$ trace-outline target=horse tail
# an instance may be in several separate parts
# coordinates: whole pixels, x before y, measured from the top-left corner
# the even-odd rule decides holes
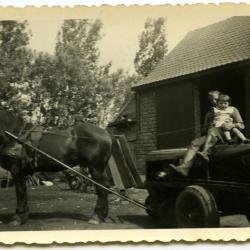
[[[116,140],[115,134],[114,133],[112,129],[108,127],[107,129],[106,129],[110,136],[111,140],[111,149],[110,156],[108,158],[109,160],[112,155],[114,151]]]
[[[113,130],[111,129],[113,128],[109,128],[108,126],[107,131],[109,133],[111,140],[111,144],[112,142],[111,146],[111,150],[110,155],[108,159],[110,159],[110,158],[114,152],[116,143],[117,143],[116,141],[116,137]]]

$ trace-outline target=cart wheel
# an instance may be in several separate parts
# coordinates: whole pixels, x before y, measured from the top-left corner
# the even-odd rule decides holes
[[[76,176],[72,176],[70,177],[69,177],[68,181],[69,187],[73,190],[78,190],[81,186],[82,183],[82,179],[80,177]]]
[[[93,194],[97,193],[96,192],[96,189],[94,185],[89,182],[86,184],[86,193]]]
[[[219,227],[219,216],[215,200],[212,194],[207,190],[200,186],[197,186],[188,186],[181,192],[177,198],[175,208],[175,213],[178,227],[185,228],[185,227],[189,228],[193,228],[200,227],[200,228],[207,227],[207,228],[212,227]]]

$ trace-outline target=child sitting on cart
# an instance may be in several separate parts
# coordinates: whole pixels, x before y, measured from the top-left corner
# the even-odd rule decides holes
[[[249,141],[243,134],[243,133],[239,130],[244,128],[243,121],[240,123],[241,122],[237,122],[237,124],[233,123],[235,122],[232,118],[240,112],[234,107],[232,106],[228,106],[231,104],[231,98],[227,95],[220,95],[219,98],[217,107],[213,107],[214,116],[213,125],[215,127],[220,127],[222,130],[224,134],[226,140],[229,144],[233,143],[232,136],[231,138],[231,133],[235,135],[244,143],[249,143]],[[228,125],[230,129],[228,129]]]
[[[224,141],[230,144],[234,143],[234,141],[231,136],[231,135],[235,135],[242,143],[250,143],[250,140],[245,137],[245,136],[240,130],[244,129],[244,125],[239,112],[237,108],[230,106],[231,102],[231,98],[227,95],[221,94],[218,99],[217,106],[213,107],[213,121],[212,126],[220,129],[221,135],[219,135],[221,141],[224,142]],[[208,156],[208,152],[211,148],[206,146],[210,144],[209,141],[211,137],[211,130],[208,130],[206,141],[203,149],[204,150],[197,153],[202,156],[204,159],[209,160]],[[236,116],[237,118],[237,123],[235,120]]]

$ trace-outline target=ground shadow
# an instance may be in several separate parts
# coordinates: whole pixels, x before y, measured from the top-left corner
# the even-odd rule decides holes
[[[29,219],[35,220],[52,219],[58,218],[63,219],[71,219],[75,220],[88,221],[89,219],[90,218],[84,215],[85,214],[62,212],[48,212],[44,213],[30,213],[29,215]],[[13,214],[7,213],[9,214],[1,214],[0,217],[0,221],[2,221],[4,223],[8,223],[12,220]]]
[[[58,218],[71,219],[77,220],[88,221],[89,219],[89,217],[88,217],[83,214],[72,213],[66,212],[48,212],[44,213],[31,213],[29,217],[31,219],[37,220],[46,219]]]
[[[129,223],[137,225],[141,228],[148,229],[154,229],[161,228],[159,224],[155,221],[154,221],[152,217],[144,215],[121,215],[123,216],[118,216],[118,218],[121,222],[122,223]]]

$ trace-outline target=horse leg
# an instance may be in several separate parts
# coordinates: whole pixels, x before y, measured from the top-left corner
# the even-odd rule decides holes
[[[23,169],[22,170],[21,164],[16,164],[12,167],[11,172],[12,176],[15,186],[16,198],[17,200],[16,213],[10,223],[14,226],[18,226],[24,223],[28,220],[29,210],[27,200],[27,191],[26,182],[27,176]]]
[[[104,222],[108,214],[108,195],[107,191],[106,191],[100,187],[96,186],[97,198],[97,199],[93,215],[92,216],[89,220],[88,223],[93,224],[99,224],[102,222]],[[105,186],[108,186],[108,182],[106,174],[103,168],[101,171],[100,169],[92,168],[90,168],[90,172],[92,176],[93,180]]]

